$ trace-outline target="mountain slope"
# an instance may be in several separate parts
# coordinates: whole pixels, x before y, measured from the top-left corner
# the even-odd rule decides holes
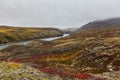
[[[114,28],[120,28],[120,18],[114,18],[110,19],[98,21],[89,22],[89,23],[84,25],[73,33],[78,33],[82,30],[85,30],[88,29],[86,30],[91,29],[100,29],[98,30],[102,29],[100,30],[104,29],[103,30],[105,29],[112,28],[116,29]]]

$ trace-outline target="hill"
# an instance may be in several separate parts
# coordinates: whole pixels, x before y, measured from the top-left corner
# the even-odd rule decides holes
[[[86,30],[90,29],[88,30],[93,29],[97,29],[102,30],[110,28],[116,29],[114,28],[120,28],[120,18],[112,18],[110,19],[98,21],[89,22],[89,23],[84,25],[73,33],[78,33],[82,30],[85,30],[88,29]]]
[[[5,43],[13,42],[22,41],[35,39],[42,38],[51,37],[58,36],[62,36],[62,32],[59,30],[55,28],[27,28],[23,27],[25,28],[21,27],[16,27],[4,26],[0,26],[0,44]]]

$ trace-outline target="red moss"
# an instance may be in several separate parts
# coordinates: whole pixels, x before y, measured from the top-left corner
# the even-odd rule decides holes
[[[86,79],[91,77],[91,75],[89,74],[77,73],[72,74],[72,77],[75,78],[82,79]]]
[[[62,77],[69,76],[73,78],[84,79],[90,78],[92,76],[90,74],[80,73],[75,73],[65,69],[64,71],[64,69],[60,69],[59,67],[59,69],[55,68],[44,68],[39,70],[43,71],[42,72],[52,75],[57,74]]]

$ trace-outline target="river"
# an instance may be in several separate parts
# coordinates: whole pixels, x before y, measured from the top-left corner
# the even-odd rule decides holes
[[[27,41],[23,41],[12,43],[2,44],[0,45],[0,49],[1,49],[14,44],[26,44],[30,42],[31,40]],[[69,34],[63,34],[63,36],[58,37],[54,37],[39,39],[41,40],[50,41],[64,37],[69,36]]]

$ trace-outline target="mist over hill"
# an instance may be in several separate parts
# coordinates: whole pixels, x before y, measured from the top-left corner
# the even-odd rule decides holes
[[[82,30],[87,30],[90,29],[88,30],[94,29],[98,29],[103,30],[101,29],[105,30],[103,29],[114,28],[120,28],[120,18],[109,18],[111,19],[101,20],[90,22],[84,25],[73,33],[78,33]]]
[[[77,30],[79,28],[73,28],[75,27],[72,28],[60,29],[63,33],[68,34],[66,33],[71,33]]]

